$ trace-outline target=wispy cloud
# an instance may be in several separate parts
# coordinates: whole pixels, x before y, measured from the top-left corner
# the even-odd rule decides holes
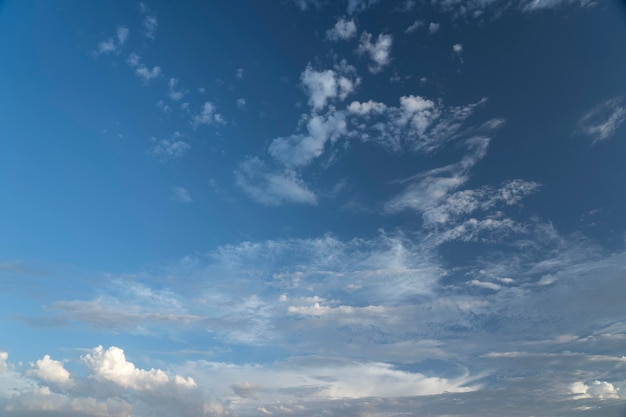
[[[238,170],[235,171],[236,183],[238,187],[254,200],[265,205],[276,206],[285,203],[296,203],[317,204],[317,199],[315,195],[303,182],[296,172],[292,170],[277,171],[273,171],[259,158],[253,157],[246,160],[240,164]]]
[[[171,200],[182,203],[189,203],[193,202],[193,200],[189,192],[186,188],[182,187],[174,187],[172,190],[171,196]]]
[[[130,32],[128,28],[123,26],[119,26],[116,31],[116,37],[111,37],[99,43],[97,48],[95,52],[96,55],[114,53],[118,54],[125,44],[129,36]]]
[[[221,114],[217,112],[217,107],[213,102],[207,101],[202,106],[200,112],[193,116],[191,121],[192,127],[197,128],[203,125],[221,125],[226,123],[225,119]]]
[[[142,24],[142,30],[145,37],[149,39],[154,39],[155,37],[158,24],[156,13],[155,13],[147,7],[145,3],[141,2],[139,5],[140,12],[143,17]]]
[[[579,121],[577,132],[584,134],[592,138],[594,143],[608,139],[613,136],[626,120],[626,108],[621,97],[617,97],[608,100],[598,105],[585,114]]]

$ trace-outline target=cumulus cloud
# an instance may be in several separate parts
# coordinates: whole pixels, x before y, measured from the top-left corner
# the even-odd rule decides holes
[[[613,136],[618,129],[619,129],[626,119],[626,108],[621,97],[617,97],[608,100],[598,105],[585,114],[580,120],[578,124],[578,132],[591,137],[594,143],[608,139]]]
[[[596,380],[589,384],[589,385],[583,382],[576,382],[571,385],[571,392],[574,396],[575,399],[593,398],[602,400],[609,399],[620,399],[619,390],[613,384],[606,381]]]
[[[0,351],[0,372],[6,371],[7,367],[8,353],[4,351]]]
[[[208,101],[203,104],[200,112],[192,117],[192,126],[196,128],[202,125],[226,124],[226,123],[222,115],[216,111],[217,109],[214,103]]]
[[[71,385],[73,382],[70,377],[70,373],[65,369],[62,362],[54,360],[48,355],[44,355],[42,359],[38,360],[34,363],[31,363],[32,370],[28,373],[44,381],[51,382],[60,385]]]
[[[154,79],[161,75],[161,69],[159,66],[155,66],[151,69],[142,63],[140,56],[135,53],[131,53],[127,59],[127,64],[134,70],[136,75],[141,79],[144,84],[147,84]]]
[[[291,167],[303,166],[309,164],[313,159],[318,157],[323,153],[325,145],[329,141],[334,142],[341,136],[346,133],[346,125],[345,117],[343,112],[334,112],[327,115],[319,115],[315,114],[309,117],[306,124],[306,133],[296,134],[287,137],[274,139],[269,148],[269,153],[277,160],[286,166]]]
[[[309,64],[301,76],[301,80],[302,84],[309,96],[309,104],[315,112],[321,110],[330,102],[336,99],[343,100],[354,91],[360,82],[360,78],[348,78],[349,73],[353,72],[354,68],[343,63],[343,66],[338,66],[335,70],[331,69],[320,71],[316,71]]]
[[[163,371],[159,369],[155,369],[145,370],[136,368],[132,362],[127,361],[123,350],[117,347],[113,346],[105,350],[102,346],[98,346],[89,353],[81,357],[82,361],[93,374],[94,378],[102,380],[110,381],[123,387],[139,390],[149,390],[165,384],[169,381],[168,375]]]
[[[316,204],[317,200],[316,196],[304,183],[295,171],[288,169],[281,171],[273,171],[259,158],[253,157],[243,161],[235,172],[236,182],[237,186],[250,197],[261,204],[275,206],[287,203],[295,203]]]
[[[343,19],[338,20],[334,26],[326,32],[326,38],[332,41],[348,40],[356,36],[357,28],[354,20],[347,20]]]
[[[372,43],[372,34],[365,32],[361,35],[359,47],[356,51],[360,54],[367,54],[374,63],[368,66],[371,73],[377,73],[383,70],[391,61],[391,51],[393,40],[392,34],[379,34],[375,41]]]
[[[432,22],[429,25],[428,30],[431,35],[436,33],[439,31],[440,27],[440,23]]]

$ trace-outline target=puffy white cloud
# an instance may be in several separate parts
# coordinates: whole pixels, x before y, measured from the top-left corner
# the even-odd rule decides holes
[[[341,18],[343,19],[338,20],[335,25],[331,29],[327,30],[326,35],[327,39],[332,41],[347,40],[355,37],[357,32],[357,28],[354,20],[348,20]]]
[[[619,129],[626,119],[626,108],[621,97],[617,97],[608,100],[598,105],[584,115],[580,120],[578,124],[578,132],[589,136],[593,139],[593,143],[607,139],[614,135],[617,130]]]
[[[371,114],[383,114],[387,110],[387,106],[383,103],[370,100],[366,102],[362,102],[354,101],[348,106],[347,111],[351,114],[355,114],[361,116],[367,116]]]
[[[569,388],[575,399],[593,398],[601,400],[610,399],[619,399],[620,397],[618,388],[617,388],[611,383],[604,381],[595,380],[589,385],[581,381],[573,383]]]
[[[393,40],[392,35],[380,33],[374,42],[372,42],[372,36],[370,33],[364,32],[361,36],[359,45],[357,51],[360,54],[367,54],[374,63],[368,66],[370,72],[377,73],[383,70],[391,61],[391,51]]]
[[[344,64],[337,67],[337,70],[330,69],[322,71],[315,71],[309,64],[301,76],[301,81],[309,96],[309,104],[315,112],[321,110],[331,101],[337,99],[344,100],[347,96],[353,92],[360,82],[359,78],[352,79],[348,78],[346,73],[354,70],[354,68]]]
[[[288,167],[295,167],[307,165],[315,158],[319,157],[323,153],[325,145],[329,141],[333,142],[346,133],[346,125],[344,112],[333,112],[324,116],[315,114],[309,117],[306,126],[306,133],[302,134],[296,134],[283,138],[277,138],[273,140],[269,148],[269,153],[276,159]]]
[[[458,43],[456,44],[454,44],[452,48],[454,53],[459,54],[461,54],[463,50],[463,48],[462,44]]]
[[[439,31],[440,27],[440,23],[432,22],[429,25],[428,30],[431,35],[436,33]]]
[[[59,385],[71,385],[73,382],[70,377],[70,373],[65,369],[62,362],[54,360],[53,361],[49,355],[44,355],[43,359],[37,360],[34,364],[31,363],[32,370],[28,371],[30,375],[33,375],[42,380],[52,382]]]
[[[128,65],[135,70],[135,74],[146,84],[153,80],[161,75],[161,69],[159,66],[155,66],[151,69],[144,65],[141,60],[140,56],[135,53],[131,53],[127,59]]]
[[[199,113],[193,116],[192,121],[192,126],[196,128],[202,125],[225,124],[225,120],[221,114],[216,112],[217,109],[214,103],[207,101],[203,105]]]
[[[193,200],[189,192],[186,188],[182,187],[174,187],[172,190],[171,196],[171,200],[183,203],[189,203],[193,202]]]
[[[159,369],[155,369],[145,370],[136,368],[132,362],[127,361],[123,350],[117,347],[113,346],[105,350],[102,346],[98,346],[89,353],[81,357],[82,361],[93,374],[93,376],[97,379],[110,381],[123,387],[138,390],[151,390],[168,383],[169,379],[168,375],[163,371]]]
[[[258,158],[254,157],[244,161],[239,165],[239,169],[235,171],[236,183],[238,187],[253,199],[262,204],[273,206],[280,205],[284,203],[297,203],[316,204],[317,200],[315,195],[304,183],[295,171],[289,169],[282,171],[271,171],[264,162]]]

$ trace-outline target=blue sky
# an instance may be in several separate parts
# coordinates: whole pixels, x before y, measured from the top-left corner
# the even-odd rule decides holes
[[[0,283],[0,408],[7,417],[282,416],[531,416],[622,416],[626,394],[626,254],[625,250],[626,116],[626,8],[621,1],[561,0],[334,0],[138,2],[18,1],[0,0]]]

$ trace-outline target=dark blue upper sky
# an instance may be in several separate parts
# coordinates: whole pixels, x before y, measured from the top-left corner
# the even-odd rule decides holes
[[[625,296],[626,164],[626,7],[621,1],[563,0],[350,0],[85,2],[81,1],[0,1],[0,310],[5,337],[0,337],[0,406],[6,416],[299,415],[511,415],[617,415],[626,387],[622,344],[626,338]]]

